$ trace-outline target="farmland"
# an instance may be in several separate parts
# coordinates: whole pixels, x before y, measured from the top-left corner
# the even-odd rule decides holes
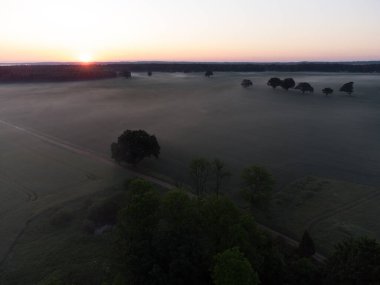
[[[160,160],[144,160],[137,170],[181,184],[189,184],[188,165],[193,157],[221,158],[233,174],[224,191],[231,197],[237,197],[240,185],[240,170],[252,164],[264,165],[273,173],[277,181],[275,202],[270,214],[258,213],[258,218],[279,229],[286,226],[289,235],[299,238],[303,230],[312,224],[312,233],[322,250],[327,253],[331,248],[329,240],[361,232],[380,238],[380,225],[371,219],[377,216],[377,203],[365,199],[376,197],[380,182],[380,111],[380,75],[357,74],[299,73],[218,73],[212,78],[206,78],[200,73],[156,73],[150,78],[144,74],[135,74],[131,80],[120,78],[97,81],[68,83],[0,84],[0,169],[1,197],[0,226],[1,230],[0,257],[5,258],[13,250],[17,251],[16,237],[22,238],[23,229],[32,217],[62,203],[117,185],[129,177],[128,171],[114,165],[108,160],[111,144],[124,129],[143,129],[157,136],[162,149]],[[316,91],[311,95],[304,95],[294,90],[273,90],[265,84],[271,76],[292,77],[298,82],[309,82]],[[354,80],[356,91],[352,98],[336,91],[342,84]],[[243,78],[252,79],[253,87],[244,89],[240,85]],[[320,92],[326,86],[336,90],[332,96],[326,97]],[[355,201],[364,202],[355,208]]]

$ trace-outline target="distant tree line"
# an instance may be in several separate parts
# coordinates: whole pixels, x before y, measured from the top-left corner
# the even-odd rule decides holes
[[[275,89],[278,87],[281,87],[287,91],[292,88],[296,89],[294,90],[300,90],[304,95],[306,92],[313,93],[314,89],[309,82],[301,82],[296,85],[296,84],[293,78],[287,78],[283,80],[279,78],[275,77],[268,79],[267,85]],[[344,92],[351,96],[354,91],[354,82],[349,82],[344,84],[343,84],[341,88],[339,90],[340,92]],[[327,96],[333,93],[335,91],[331,88],[329,87],[325,87],[327,88],[322,89],[322,93],[323,93]]]
[[[54,82],[71,81],[90,80],[94,80],[117,77],[117,72],[100,66],[64,65],[47,65],[43,66],[37,65],[26,65],[24,66],[6,66],[0,67],[0,82]]]
[[[50,81],[63,81],[90,80],[116,77],[126,71],[133,72],[144,72],[151,76],[153,72],[203,72],[208,71],[204,74],[208,77],[212,76],[214,72],[344,72],[369,73],[380,72],[380,63],[272,63],[189,63],[168,63],[118,63],[82,65],[29,65],[7,66],[0,66],[0,82],[17,82]]]

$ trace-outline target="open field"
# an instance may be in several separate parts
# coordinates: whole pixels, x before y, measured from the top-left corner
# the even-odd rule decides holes
[[[4,257],[30,217],[58,203],[101,190],[124,179],[125,171],[97,158],[108,157],[110,144],[124,129],[144,129],[158,137],[162,152],[160,160],[146,160],[139,166],[141,170],[172,179],[180,183],[188,183],[187,167],[190,160],[196,156],[218,157],[224,160],[234,175],[230,183],[230,195],[235,196],[240,185],[239,176],[241,169],[251,164],[261,164],[271,170],[278,181],[277,188],[289,194],[290,203],[306,198],[307,206],[279,208],[272,213],[288,220],[280,222],[288,226],[293,236],[298,237],[305,226],[324,213],[376,194],[380,185],[380,75],[309,73],[277,74],[261,73],[220,73],[207,80],[202,74],[158,73],[149,78],[144,74],[136,74],[132,80],[116,79],[88,82],[65,83],[11,84],[0,85],[0,227],[1,231],[0,257]],[[376,217],[376,203],[369,203],[364,212],[358,212],[360,208],[348,208],[341,220],[352,219],[362,232],[370,232],[380,238],[379,225],[367,220]],[[305,81],[312,83],[316,91],[314,95],[303,95],[295,91],[272,90],[265,84],[271,76],[292,77],[298,82]],[[321,195],[309,196],[302,187],[289,189],[289,184],[310,175],[332,181],[328,187],[322,186]],[[354,98],[337,92],[326,99],[319,90],[328,86],[337,90],[340,85],[349,81],[356,82]],[[328,229],[335,220],[333,214],[313,226],[312,234],[320,229],[323,221]],[[253,88],[243,89],[239,84],[244,77],[253,80]],[[326,243],[330,236],[316,236],[317,241]],[[332,198],[332,190],[340,194]],[[75,146],[76,151],[70,150],[70,144]],[[274,216],[272,223],[279,223]],[[319,230],[324,235],[330,232]],[[82,147],[87,153],[81,153]]]
[[[379,213],[374,204],[363,212],[362,206],[372,203],[380,198],[380,192],[377,187],[373,187],[328,179],[313,177],[307,177],[298,180],[292,183],[274,195],[272,205],[264,211],[256,210],[255,217],[264,223],[270,225],[275,229],[292,237],[297,240],[301,239],[303,232],[307,229],[316,243],[317,249],[320,252],[327,255],[333,248],[336,243],[348,237],[353,236],[367,235],[373,237],[380,237],[380,225],[376,215]]]

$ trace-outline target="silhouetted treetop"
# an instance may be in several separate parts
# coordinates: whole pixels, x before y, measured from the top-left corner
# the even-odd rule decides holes
[[[280,86],[281,86],[282,82],[283,81],[279,78],[275,77],[273,78],[272,78],[268,81],[267,85],[272,87],[274,89]]]
[[[327,96],[333,93],[335,91],[331,88],[327,87],[328,88],[325,88],[321,91]]]
[[[301,90],[303,94],[306,92],[314,93],[314,89],[309,83],[305,82],[301,82],[303,83],[299,83],[295,88],[295,89],[300,90]]]
[[[154,156],[154,157],[158,158],[160,153],[160,147],[155,136],[149,134],[143,130],[126,130],[123,134],[119,136],[117,143],[112,143],[111,148],[112,157],[117,163],[124,162],[129,163],[135,165],[139,162],[146,157]]]
[[[344,92],[350,95],[354,92],[354,83],[352,82],[348,82],[350,83],[345,83],[340,89],[341,92]]]
[[[281,87],[286,90],[290,90],[288,89],[294,88],[294,87],[296,83],[295,83],[294,79],[290,78],[288,78],[284,79],[281,83]]]
[[[247,88],[253,85],[252,81],[248,79],[243,79],[243,80],[241,84],[244,88]]]

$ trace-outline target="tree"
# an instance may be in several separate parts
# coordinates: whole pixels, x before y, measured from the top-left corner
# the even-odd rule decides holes
[[[297,90],[301,90],[303,95],[306,92],[314,93],[314,89],[309,83],[305,82],[301,82],[303,83],[299,83],[295,88]]]
[[[132,73],[129,71],[123,71],[121,74],[122,76],[128,79],[132,78]]]
[[[351,238],[336,245],[334,254],[329,258],[326,264],[326,269],[328,284],[378,284],[380,277],[380,244],[374,239],[363,237],[364,238],[355,239]]]
[[[248,201],[253,205],[258,203],[259,204],[262,202],[268,202],[275,183],[275,181],[273,177],[265,168],[257,166],[252,166],[243,170],[242,175],[243,184],[244,184],[243,194]]]
[[[160,153],[160,147],[155,136],[149,134],[143,130],[127,130],[119,137],[117,142],[112,143],[111,148],[112,157],[117,163],[125,162],[130,164],[135,165],[139,162],[146,157],[154,156],[154,157],[158,158]]]
[[[328,88],[325,88],[321,91],[327,96],[333,93],[335,91],[331,88],[327,87]]]
[[[352,82],[351,82],[344,84],[340,89],[341,92],[344,92],[351,96],[351,95],[354,91],[354,83]]]
[[[210,71],[206,71],[205,73],[205,77],[209,77],[208,78],[214,75],[214,73],[213,72],[209,70]]]
[[[198,198],[199,197],[205,193],[206,189],[206,184],[207,184],[211,168],[210,164],[207,160],[203,158],[198,158],[200,159],[193,159],[190,164],[190,175],[193,181]]]
[[[282,85],[282,80],[279,78],[273,77],[275,78],[271,78],[268,82],[267,85],[272,87],[274,89]]]
[[[152,248],[155,235],[158,226],[161,200],[159,194],[148,184],[138,181],[128,192],[128,197],[126,203],[125,208],[120,211],[117,228],[118,243],[118,252],[124,267],[122,271],[125,275],[126,279],[126,284],[155,284],[152,274],[155,269],[155,261],[154,252]]]
[[[150,78],[153,74],[152,73],[152,72],[153,71],[148,71],[147,74]]]
[[[244,79],[241,84],[244,88],[247,88],[253,85],[252,81],[248,79]]]
[[[215,190],[217,197],[219,197],[220,191],[222,184],[223,180],[224,180],[230,176],[231,176],[230,172],[227,171],[226,172],[224,163],[220,160],[218,159],[214,159],[214,160],[212,163],[212,170],[215,177]]]
[[[299,254],[303,257],[310,257],[314,255],[315,253],[315,248],[314,243],[308,232],[309,231],[305,231],[302,238],[301,242],[300,242],[298,250]]]
[[[216,255],[215,259],[215,263],[212,274],[214,285],[251,285],[260,284],[259,279],[257,273],[253,269],[248,259],[244,257],[244,256],[237,247],[225,250],[223,253]]]
[[[296,84],[294,80],[295,79],[289,78],[284,79],[281,83],[281,87],[287,91],[292,88],[294,88],[295,84]]]

